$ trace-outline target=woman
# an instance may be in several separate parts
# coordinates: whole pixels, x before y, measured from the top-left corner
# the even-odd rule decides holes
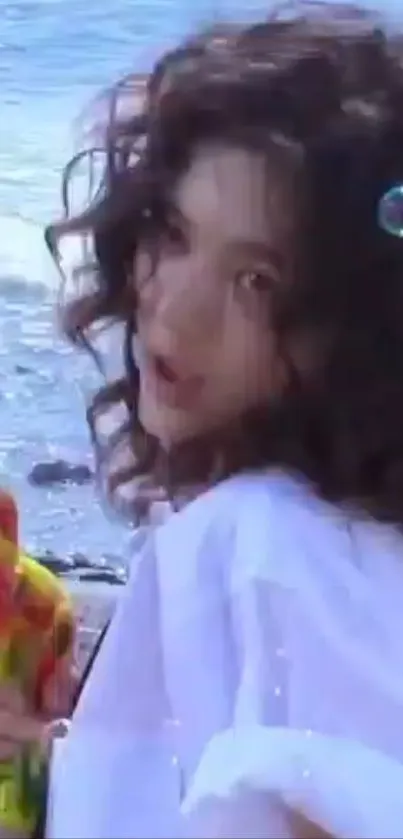
[[[271,18],[251,28],[209,34],[189,62],[183,49],[172,57],[138,112],[130,81],[118,87],[104,141],[107,153],[105,176],[93,203],[79,219],[68,218],[47,232],[55,254],[60,237],[74,232],[94,239],[95,259],[83,266],[81,294],[63,312],[67,332],[78,344],[88,346],[95,325],[122,324],[122,377],[99,391],[88,413],[102,476],[116,505],[122,489],[133,488],[133,519],[161,488],[180,510],[151,534],[84,689],[67,736],[54,753],[48,819],[48,837],[280,836],[302,836],[290,810],[335,836],[402,836],[403,580],[403,204],[403,69],[400,40],[387,36],[365,11],[325,5],[304,8],[295,18]],[[104,416],[118,407],[122,425],[105,439]],[[27,720],[13,721],[17,741]],[[185,505],[175,503],[190,492],[197,497]]]

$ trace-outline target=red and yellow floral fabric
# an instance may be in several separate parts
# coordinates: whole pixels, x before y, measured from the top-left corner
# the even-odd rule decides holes
[[[32,713],[49,716],[58,713],[65,697],[57,697],[57,691],[63,692],[63,685],[69,682],[73,663],[74,619],[71,601],[61,581],[36,561],[20,551],[18,545],[18,515],[13,498],[0,491],[0,683],[12,681],[21,691]],[[26,748],[19,760],[0,761],[0,835],[9,832],[22,837],[31,835],[42,806],[41,798],[46,768],[41,749],[35,744]]]
[[[14,593],[11,599],[1,583],[3,541],[0,536],[0,678],[17,680],[33,710],[40,713],[46,710],[45,694],[51,679],[56,686],[58,668],[72,665],[74,630],[73,609],[68,595],[60,581],[50,572],[28,556],[19,554],[15,575]]]

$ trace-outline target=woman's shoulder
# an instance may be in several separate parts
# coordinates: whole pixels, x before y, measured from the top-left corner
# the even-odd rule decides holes
[[[210,569],[222,575],[227,568],[233,577],[236,573],[262,576],[284,574],[293,566],[300,564],[302,547],[310,541],[317,546],[320,540],[328,542],[329,536],[345,538],[345,523],[341,514],[336,508],[320,500],[306,482],[285,473],[272,471],[264,473],[245,473],[222,482],[201,495],[168,520],[156,533],[156,543],[160,564],[177,568],[183,563],[189,575],[202,567],[204,578]],[[277,562],[280,554],[283,562]]]
[[[189,530],[194,532],[197,524],[197,530],[215,526],[222,530],[227,524],[237,522],[252,514],[256,516],[267,515],[268,509],[285,510],[291,506],[304,505],[315,500],[318,502],[308,484],[284,471],[267,471],[245,472],[222,481],[194,498],[177,513],[171,516],[165,523],[165,529],[174,532]]]
[[[360,570],[372,575],[375,569],[391,583],[392,578],[401,580],[403,564],[403,537],[393,527],[381,525],[364,518],[360,519],[347,509],[321,499],[310,484],[302,478],[277,470],[245,473],[226,480],[199,496],[157,530],[156,543],[159,566],[179,569],[182,562],[188,577],[193,574],[205,578],[210,570],[223,581],[223,574],[231,586],[241,584],[243,580],[258,577],[293,588],[325,587],[337,578],[341,585],[356,585]]]
[[[336,506],[320,498],[310,483],[302,477],[279,469],[244,472],[224,480],[199,495],[185,506],[180,512],[169,519],[169,526],[173,529],[192,527],[196,523],[220,522],[221,524],[229,519],[239,521],[239,515],[248,517],[254,514],[257,518],[262,514],[267,515],[270,509],[277,515],[288,516],[291,512],[311,518],[323,518],[329,522],[340,522],[341,518],[345,519],[346,514]]]

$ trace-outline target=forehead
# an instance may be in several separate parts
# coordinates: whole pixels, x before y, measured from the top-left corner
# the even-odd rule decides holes
[[[273,215],[275,200],[274,194],[275,190],[270,183],[270,177],[263,155],[234,148],[213,147],[199,150],[194,157],[188,171],[179,182],[176,192],[176,201],[181,212],[188,222],[201,228],[208,235],[228,239],[249,239],[267,241],[270,236],[270,219]]]

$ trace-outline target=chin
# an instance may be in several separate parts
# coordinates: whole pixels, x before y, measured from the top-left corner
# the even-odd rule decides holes
[[[168,450],[177,444],[184,442],[197,434],[200,430],[200,421],[197,416],[190,411],[183,411],[155,404],[150,404],[149,400],[140,400],[139,409],[139,419],[144,430],[149,434],[158,439],[163,449]]]

